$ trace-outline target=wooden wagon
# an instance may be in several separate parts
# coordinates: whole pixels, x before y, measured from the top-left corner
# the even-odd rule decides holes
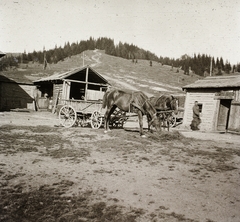
[[[103,96],[105,92],[110,85],[103,77],[90,67],[86,67],[85,69],[81,70],[73,75],[71,75],[71,78],[66,78],[62,79],[63,81],[60,103],[57,107],[61,107],[59,111],[59,116],[60,124],[65,127],[78,126],[85,126],[89,124],[92,126],[90,127],[97,129],[102,125],[103,117],[105,112],[102,108],[102,102]]]
[[[60,124],[65,127],[71,127],[75,125],[81,126],[85,126],[89,124],[90,124],[92,128],[97,129],[102,125],[102,124],[104,113],[102,110],[102,102],[100,101],[94,101],[74,100],[65,100],[64,104],[61,108],[59,112],[59,116]]]

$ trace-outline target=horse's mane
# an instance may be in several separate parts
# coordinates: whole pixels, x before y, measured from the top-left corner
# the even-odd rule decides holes
[[[150,98],[152,103],[156,109],[161,109],[159,110],[163,109],[165,110],[166,108],[171,109],[172,103],[172,101],[178,99],[173,96],[174,95],[168,94],[163,94],[163,95],[156,97],[152,97]],[[167,103],[169,103],[170,107],[168,107]]]

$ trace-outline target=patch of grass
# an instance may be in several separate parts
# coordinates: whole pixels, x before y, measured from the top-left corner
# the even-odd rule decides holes
[[[186,145],[184,146],[191,144],[191,139],[189,138],[184,137],[182,134],[177,131],[170,132],[166,131],[162,131],[161,133],[149,133],[147,134],[149,139],[153,142],[157,142],[161,143],[165,145],[168,143],[172,143],[171,144],[175,143],[179,145]]]
[[[123,207],[116,205],[109,206],[104,202],[91,203],[91,198],[92,192],[88,192],[80,194],[77,196],[64,196],[65,192],[73,185],[73,181],[61,181],[60,183],[49,186],[48,185],[42,186],[37,190],[25,193],[22,192],[21,188],[17,189],[3,189],[0,193],[0,221],[9,221],[13,222],[24,221],[34,221],[38,222],[43,221],[65,221],[69,222],[76,221],[90,221],[94,222],[98,221],[100,222],[109,221],[116,222],[114,221],[123,222],[127,221],[130,222],[135,222],[137,218],[142,212],[136,210],[128,212]]]
[[[72,147],[66,148],[59,147],[61,148],[57,149],[47,149],[46,153],[40,154],[43,156],[49,156],[53,158],[63,158],[76,162],[81,162],[81,160],[87,158],[85,157],[90,156],[90,151],[88,149],[82,148],[77,149]]]
[[[56,128],[48,126],[24,126],[8,125],[2,125],[4,126],[0,126],[0,129],[1,131],[10,132],[13,130],[25,131],[29,131],[35,133],[47,133],[56,132]]]
[[[34,127],[14,126],[6,125],[1,127],[0,128],[0,149],[1,153],[9,154],[13,154],[19,152],[37,152],[39,147],[43,147],[48,148],[56,147],[62,148],[63,144],[67,142],[72,143],[66,139],[62,138],[61,135],[56,133],[56,129],[50,127],[46,127],[38,126]]]
[[[195,164],[196,167],[199,167],[194,169],[194,171],[190,170],[192,172],[200,171],[200,167],[202,170],[203,168],[207,170],[208,171],[217,172],[221,172],[234,170],[239,168],[229,164],[229,161],[232,160],[235,153],[235,151],[230,149],[218,147],[214,146],[216,147],[211,148],[208,150],[197,149],[186,147],[187,148],[182,148],[182,151],[184,151],[186,155],[186,157],[188,156],[192,158],[196,158],[196,157],[200,158],[205,161],[204,162]]]

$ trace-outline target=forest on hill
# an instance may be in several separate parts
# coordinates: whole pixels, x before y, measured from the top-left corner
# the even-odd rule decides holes
[[[95,50],[93,49],[105,50],[106,54],[131,60],[136,61],[141,59],[146,60],[159,62],[163,65],[169,65],[183,70],[185,75],[189,75],[190,71],[200,76],[204,76],[208,74],[205,73],[210,73],[210,68],[213,75],[220,75],[232,73],[236,72],[240,72],[240,63],[232,66],[227,60],[224,64],[223,58],[215,58],[208,55],[202,54],[196,54],[192,57],[186,54],[181,56],[181,58],[175,59],[167,57],[158,56],[151,52],[147,50],[142,49],[132,44],[124,43],[120,42],[117,44],[114,43],[114,40],[106,37],[102,37],[95,39],[91,37],[87,40],[83,40],[79,42],[75,42],[70,44],[69,42],[65,43],[63,47],[56,45],[54,49],[39,51],[34,51],[30,53],[20,53],[17,55],[13,55],[11,54],[4,57],[0,60],[0,71],[8,70],[9,68],[16,67],[16,68],[21,64],[27,64],[30,62],[35,63],[46,64],[55,64],[60,61],[64,61],[64,59],[81,53],[87,50]]]

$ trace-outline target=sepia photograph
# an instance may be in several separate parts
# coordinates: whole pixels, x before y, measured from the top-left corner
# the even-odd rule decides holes
[[[105,0],[1,0],[0,9],[0,222],[240,222],[240,217],[240,2],[236,0]]]

